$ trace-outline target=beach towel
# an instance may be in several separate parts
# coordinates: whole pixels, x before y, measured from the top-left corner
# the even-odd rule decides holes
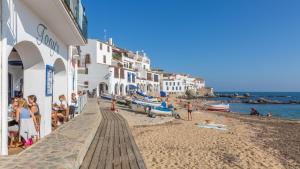
[[[226,131],[227,130],[226,125],[218,124],[200,124],[196,125],[200,128],[203,128],[214,129]]]

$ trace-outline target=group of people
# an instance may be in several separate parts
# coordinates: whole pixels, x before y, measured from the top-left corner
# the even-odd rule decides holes
[[[37,98],[35,95],[31,95],[26,99],[17,97],[12,99],[8,111],[9,109],[8,119],[9,117],[8,128],[9,135],[10,141],[10,145],[8,146],[12,147],[16,137],[20,136],[22,144],[23,144],[24,148],[26,148],[32,145],[34,140],[33,141],[34,138],[39,139],[40,129],[40,124],[41,116],[38,104],[37,103]]]
[[[15,142],[19,143],[21,142],[24,149],[30,146],[40,138],[40,133],[41,115],[39,106],[37,102],[37,97],[34,95],[29,95],[27,99],[19,97],[12,98],[8,110],[8,134],[10,142],[8,147],[13,147]],[[65,95],[59,95],[59,102],[54,103],[52,107],[53,112],[52,113],[52,125],[54,128],[62,124],[75,116],[76,112],[77,104],[77,98],[75,93],[72,93],[71,102],[69,106],[66,99]]]
[[[261,115],[255,108],[251,108],[250,113],[251,116],[261,116]],[[266,117],[267,116],[268,117],[272,117],[272,113],[271,112],[267,113]]]
[[[52,107],[52,126],[55,128],[59,126],[65,122],[69,121],[70,118],[74,118],[77,111],[76,112],[77,104],[77,98],[75,93],[72,93],[71,98],[71,103],[72,104],[68,105],[65,95],[60,95],[59,98],[58,102],[55,102]]]

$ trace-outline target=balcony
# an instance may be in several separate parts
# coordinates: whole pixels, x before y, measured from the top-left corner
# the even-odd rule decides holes
[[[34,12],[36,16],[38,16],[44,22],[43,24],[56,35],[57,39],[58,38],[67,45],[80,46],[85,45],[87,41],[87,29],[88,25],[87,18],[85,14],[85,9],[82,4],[80,0],[22,0],[26,6]]]
[[[79,75],[80,74],[88,74],[88,68],[84,67],[78,67],[77,71]]]
[[[78,27],[85,39],[87,39],[88,31],[87,33],[88,28],[87,30],[88,23],[87,18],[85,14],[85,9],[82,4],[81,1],[82,0],[63,0],[64,4],[67,5],[67,9],[69,10],[70,17],[72,17],[74,21],[77,25]]]

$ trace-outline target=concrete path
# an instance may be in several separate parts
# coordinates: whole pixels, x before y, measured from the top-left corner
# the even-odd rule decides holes
[[[101,122],[102,116],[100,112],[98,104],[96,99],[89,99],[87,104],[82,113],[73,120],[65,124],[56,130],[28,149],[24,151],[17,155],[0,157],[0,168],[7,169],[65,169],[78,169],[80,166],[94,137]]]
[[[143,159],[135,142],[128,125],[126,120],[120,115],[111,111],[107,108],[102,108],[101,111],[103,119],[99,127],[95,137],[86,155],[82,164],[81,169],[105,169],[145,169],[146,167]]]

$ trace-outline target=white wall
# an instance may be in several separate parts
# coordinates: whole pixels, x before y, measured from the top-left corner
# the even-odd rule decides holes
[[[51,112],[52,102],[51,104],[52,97],[45,96],[45,83],[46,79],[45,74],[45,65],[53,65],[55,61],[59,58],[63,60],[66,65],[68,62],[68,46],[62,42],[62,40],[51,30],[47,24],[37,16],[20,0],[3,0],[2,3],[3,8],[2,15],[3,13],[2,19],[3,23],[7,23],[3,27],[2,33],[1,60],[2,67],[1,78],[2,83],[1,88],[1,124],[2,128],[1,133],[1,154],[7,154],[7,88],[8,90],[7,82],[8,78],[7,74],[8,68],[7,64],[9,56],[13,47],[16,47],[22,58],[25,67],[24,72],[24,96],[27,97],[28,95],[35,94],[38,98],[38,102],[42,116],[41,135],[44,136],[51,132]],[[37,28],[40,23],[46,26],[45,34],[58,44],[59,50],[53,52],[48,46],[43,43],[40,44],[37,39],[38,35]],[[66,88],[66,85],[60,85],[59,88]]]

